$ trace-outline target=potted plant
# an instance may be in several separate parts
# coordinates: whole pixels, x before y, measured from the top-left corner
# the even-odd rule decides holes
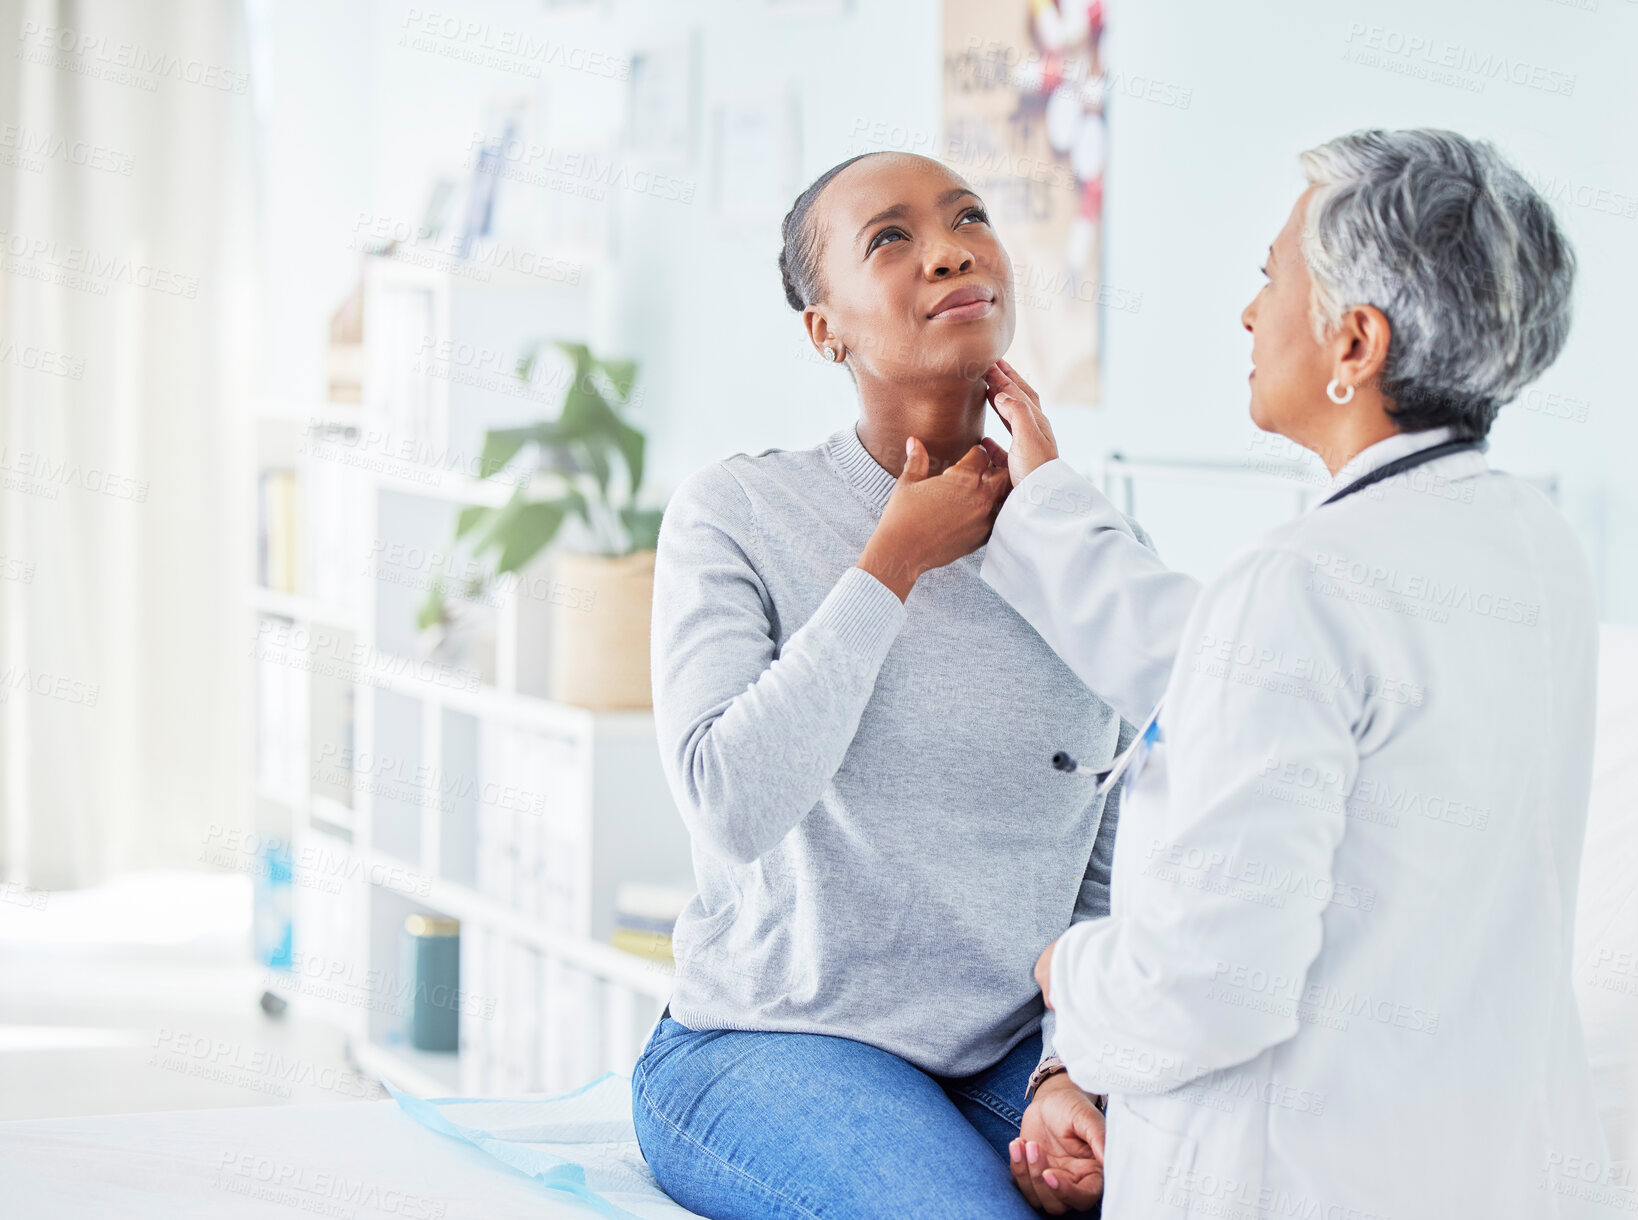
[[[559,701],[599,709],[650,707],[649,642],[655,547],[663,510],[639,507],[646,440],[624,417],[636,371],[635,361],[597,358],[584,344],[542,341],[519,357],[517,376],[528,381],[545,349],[555,346],[573,361],[573,377],[557,419],[487,432],[480,459],[480,477],[493,479],[504,471],[517,479],[515,492],[502,506],[463,506],[456,521],[456,543],[484,565],[484,574],[467,582],[466,598],[482,597],[486,585],[522,576],[572,518],[583,524],[587,551],[556,551],[551,581],[527,581],[515,588],[521,606],[534,598],[544,602],[549,633],[548,696]],[[423,632],[460,621],[438,579],[417,617]]]

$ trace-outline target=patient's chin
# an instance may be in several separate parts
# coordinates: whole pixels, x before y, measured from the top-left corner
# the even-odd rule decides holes
[[[881,351],[902,357],[890,366],[883,366],[881,371],[890,377],[920,382],[973,382],[981,379],[1011,345],[1013,321],[1009,318],[985,319],[987,323],[970,323],[941,330],[922,329],[900,343],[882,343]]]
[[[962,379],[973,380],[980,378],[1003,356],[1010,346],[1012,328],[1009,322],[1003,333],[999,328],[963,337],[950,363]]]

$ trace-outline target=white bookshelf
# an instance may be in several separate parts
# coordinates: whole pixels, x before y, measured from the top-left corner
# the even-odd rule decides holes
[[[691,869],[686,835],[664,782],[650,712],[593,712],[544,699],[544,605],[515,589],[493,599],[467,653],[429,658],[412,622],[439,547],[448,550],[458,504],[505,502],[512,487],[472,477],[483,431],[550,417],[552,407],[432,372],[404,352],[481,341],[503,352],[537,336],[575,337],[587,314],[583,285],[473,283],[376,259],[367,270],[365,404],[264,402],[256,412],[254,468],[293,471],[297,548],[292,588],[251,587],[246,596],[256,708],[249,791],[256,831],[292,844],[295,968],[270,982],[295,1008],[341,1025],[360,1067],[418,1095],[553,1093],[575,1088],[608,1070],[628,1072],[671,987],[669,968],[611,947],[615,890],[624,881],[685,885]],[[442,1054],[413,1050],[400,1034],[409,980],[399,960],[404,919],[416,913],[450,916],[461,921],[460,1051]],[[408,314],[392,315],[395,298],[412,302]]]

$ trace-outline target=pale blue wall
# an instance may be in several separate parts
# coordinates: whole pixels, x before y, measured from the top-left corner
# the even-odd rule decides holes
[[[1545,0],[1507,0],[1478,6],[1450,0],[1391,0],[1367,6],[1311,0],[1263,0],[1254,6],[1191,2],[1118,4],[1109,44],[1114,64],[1193,88],[1188,110],[1129,103],[1114,110],[1108,207],[1108,280],[1143,293],[1140,313],[1108,315],[1108,409],[1055,422],[1061,440],[1088,456],[1116,447],[1134,454],[1241,459],[1253,434],[1245,414],[1249,343],[1237,316],[1258,283],[1260,258],[1302,187],[1295,152],[1344,131],[1366,126],[1444,126],[1493,141],[1532,177],[1604,192],[1633,214],[1621,216],[1563,202],[1557,210],[1582,259],[1577,318],[1567,349],[1528,401],[1565,410],[1557,395],[1586,405],[1584,423],[1509,406],[1492,432],[1492,464],[1524,473],[1562,476],[1565,511],[1605,562],[1605,614],[1620,621],[1638,622],[1638,481],[1630,472],[1638,431],[1631,384],[1633,285],[1638,274],[1638,162],[1631,133],[1638,125],[1638,79],[1630,70],[1630,52],[1638,43],[1638,2],[1596,0],[1593,12]],[[1485,86],[1479,94],[1343,60],[1371,36],[1351,29],[1357,23],[1423,42],[1473,63],[1488,55],[1576,77],[1569,97],[1469,74]]]
[[[1115,0],[1108,46],[1114,67],[1190,91],[1186,109],[1119,96],[1112,110],[1106,282],[1142,299],[1138,311],[1109,313],[1106,406],[1054,415],[1067,454],[1086,467],[1114,448],[1139,456],[1243,460],[1254,435],[1245,414],[1249,341],[1237,323],[1264,250],[1301,187],[1295,152],[1355,126],[1442,125],[1494,140],[1532,175],[1628,202],[1638,198],[1631,132],[1638,126],[1638,86],[1626,60],[1638,40],[1638,2],[1513,0],[1477,6],[1450,0],[1387,0],[1367,10],[1329,0],[1264,0],[1252,7],[1205,0]],[[344,253],[358,208],[416,217],[436,150],[464,144],[485,94],[508,82],[482,69],[393,51],[406,6],[382,3],[360,15],[309,0],[274,5],[275,80],[270,202],[280,214],[269,261],[274,390],[311,397],[320,382],[324,320],[349,278]],[[725,452],[809,444],[854,417],[846,374],[806,359],[795,315],[784,306],[775,265],[777,222],[732,226],[713,217],[708,149],[687,173],[700,187],[693,207],[616,192],[621,240],[616,289],[597,325],[611,343],[631,347],[644,362],[655,477],[663,487]],[[803,174],[809,177],[853,151],[860,122],[938,131],[940,8],[936,0],[857,0],[843,20],[777,17],[762,0],[623,0],[546,19],[539,3],[474,3],[462,10],[514,28],[566,28],[615,52],[688,24],[702,31],[702,142],[717,99],[790,80],[801,94]],[[1638,431],[1628,399],[1638,219],[1564,202],[1558,211],[1583,257],[1578,319],[1569,348],[1539,389],[1587,412],[1584,422],[1509,407],[1496,426],[1491,460],[1512,470],[1562,476],[1565,511],[1604,563],[1606,616],[1638,622],[1638,483],[1627,470]],[[1478,93],[1347,60],[1370,40],[1365,23],[1381,27],[1384,44],[1411,39],[1472,63],[1500,59],[1576,79],[1569,97],[1469,71]],[[1255,531],[1267,507],[1234,511],[1223,494],[1199,492],[1153,504],[1161,548],[1196,567],[1211,567],[1232,538]]]

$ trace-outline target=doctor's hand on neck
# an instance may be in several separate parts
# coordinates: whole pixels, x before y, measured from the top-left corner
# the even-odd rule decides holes
[[[1051,427],[1040,407],[1038,395],[1006,361],[999,360],[985,372],[986,397],[1011,435],[1011,446],[1005,453],[1005,463],[1014,487],[1038,467],[1058,457],[1059,453]]]

